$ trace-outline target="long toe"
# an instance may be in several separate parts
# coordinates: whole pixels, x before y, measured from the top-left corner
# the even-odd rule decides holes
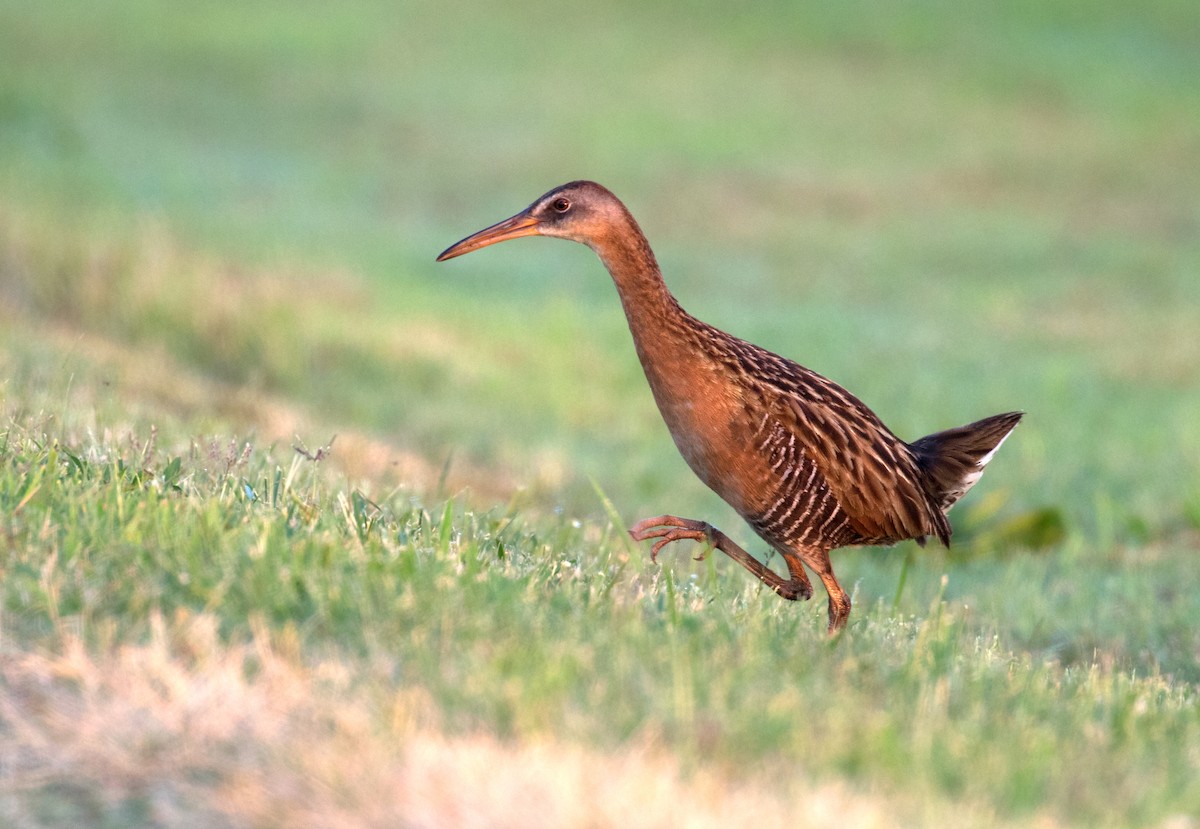
[[[652,539],[658,539],[651,549],[651,560],[657,562],[657,557],[662,548],[675,541],[692,540],[704,545],[707,549],[698,557],[703,558],[709,548],[714,545],[714,530],[706,522],[663,515],[639,521],[629,531],[630,536],[637,541],[644,541]]]

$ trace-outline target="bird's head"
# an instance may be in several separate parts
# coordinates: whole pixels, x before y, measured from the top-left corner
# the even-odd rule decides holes
[[[538,235],[562,238],[580,242],[594,248],[629,215],[620,201],[604,187],[591,181],[576,181],[555,188],[542,196],[518,214],[469,236],[446,249],[437,257],[437,261],[444,261],[496,243],[524,236]]]

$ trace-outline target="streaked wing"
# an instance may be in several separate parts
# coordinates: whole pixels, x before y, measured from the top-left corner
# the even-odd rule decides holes
[[[857,399],[843,400],[832,396],[816,397],[811,394],[789,394],[782,402],[785,414],[805,453],[814,461],[832,493],[848,516],[851,527],[861,536],[858,543],[886,543],[932,535],[948,543],[950,532],[948,521],[921,486],[916,463],[906,446],[897,438]]]
[[[931,535],[948,544],[951,530],[946,517],[920,483],[920,471],[907,445],[893,434],[867,406],[840,386],[794,362],[731,336],[724,342],[726,359],[736,360],[748,393],[760,396],[763,406],[797,439],[804,454],[815,463],[829,490],[846,514],[851,528],[860,537],[849,543],[888,543]]]

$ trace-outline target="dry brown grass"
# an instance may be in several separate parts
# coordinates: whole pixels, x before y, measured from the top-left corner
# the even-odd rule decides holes
[[[420,691],[356,679],[355,669],[338,661],[303,665],[287,642],[274,641],[261,629],[248,646],[221,645],[212,617],[201,615],[155,621],[150,642],[98,654],[70,635],[56,652],[5,654],[0,669],[0,820],[19,826],[39,826],[48,800],[71,791],[81,811],[95,817],[134,809],[155,826],[474,827],[602,827],[606,826],[763,827],[795,825],[798,815],[813,824],[877,827],[896,825],[879,802],[831,783],[775,792],[707,770],[685,775],[667,755],[645,746],[608,754],[547,739],[509,744],[486,735],[449,736],[437,731],[430,705]]]

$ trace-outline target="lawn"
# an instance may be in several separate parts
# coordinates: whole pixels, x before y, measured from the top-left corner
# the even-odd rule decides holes
[[[0,3],[0,822],[17,826],[767,826],[838,821],[851,826],[1195,826],[1200,812],[1200,89],[1199,14],[1190,3],[839,4],[832,7],[525,3],[520,10],[411,3],[292,4]],[[622,527],[664,511],[707,519],[759,553],[764,545],[685,468],[654,409],[608,276],[585,248],[531,239],[439,265],[432,258],[454,240],[511,214],[555,184],[586,176],[613,188],[640,220],[681,303],[702,319],[798,360],[848,386],[906,439],[1013,408],[1028,412],[977,488],[952,512],[954,547],[840,550],[833,561],[856,606],[846,633],[826,641],[823,600],[784,604],[729,562],[669,548],[656,566]]]

